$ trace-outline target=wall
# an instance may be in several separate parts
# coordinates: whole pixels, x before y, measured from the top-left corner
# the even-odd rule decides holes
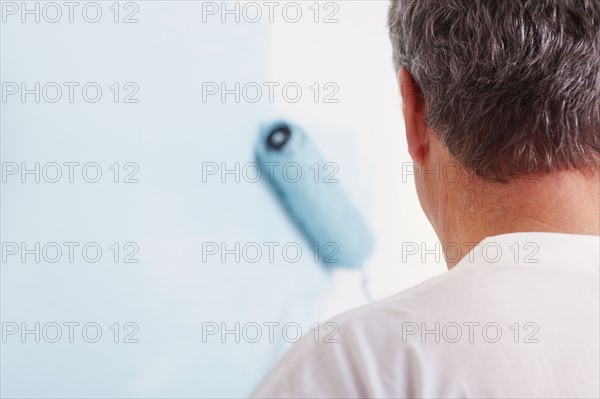
[[[6,82],[25,83],[28,88],[57,81],[65,91],[57,103],[47,101],[55,92],[47,91],[38,104],[32,96],[8,96],[1,102],[1,154],[4,176],[1,193],[1,237],[3,244],[0,315],[5,331],[10,322],[31,329],[40,322],[40,344],[34,335],[7,335],[1,345],[1,395],[12,397],[233,397],[246,396],[289,345],[278,330],[272,343],[265,336],[255,344],[231,334],[206,335],[207,325],[230,328],[263,322],[298,323],[306,333],[311,325],[366,301],[359,272],[329,271],[313,261],[310,250],[264,182],[234,182],[231,175],[203,178],[202,167],[208,163],[231,165],[251,163],[259,126],[281,116],[302,125],[328,161],[339,165],[339,179],[367,219],[376,236],[377,247],[364,269],[372,297],[386,297],[444,270],[431,254],[421,263],[420,254],[403,257],[403,243],[435,245],[435,237],[420,210],[412,182],[405,172],[409,161],[403,139],[402,120],[385,25],[386,1],[319,2],[319,22],[315,24],[313,2],[302,2],[303,18],[297,23],[286,22],[277,11],[271,24],[265,14],[258,24],[210,15],[205,1],[145,1],[119,5],[119,22],[114,23],[114,2],[98,2],[103,14],[97,23],[86,22],[78,7],[70,24],[65,13],[56,24],[26,16],[25,24],[2,2],[0,79],[7,94]],[[304,252],[299,262],[273,261],[237,262],[230,255],[223,263],[217,255],[203,261],[202,243],[271,242],[299,242]],[[235,102],[230,95],[223,104],[216,95],[202,101],[204,83],[297,82],[303,89],[302,99],[294,104],[277,95],[275,101]],[[9,255],[10,243],[25,243],[29,250],[38,242],[42,246],[55,242],[64,250],[56,264],[44,257]],[[30,175],[10,175],[11,165],[24,166],[50,171],[54,162],[62,166],[62,176],[56,184]],[[79,88],[91,81],[103,88],[99,102],[86,102]],[[102,172],[97,183],[86,182],[79,168],[88,163],[96,163]],[[95,344],[85,341],[81,329],[88,322],[100,326],[102,335]],[[95,264],[85,259],[80,250],[87,243],[97,243],[103,252]],[[335,83],[337,103],[325,103],[326,83]],[[61,325],[63,335],[57,343],[48,343],[54,323]],[[73,263],[68,259],[64,242],[78,242]],[[64,82],[78,82],[73,103],[69,101]],[[64,322],[80,322],[70,343]],[[70,183],[66,162],[80,162]],[[310,86],[317,81],[322,92],[316,104]],[[135,252],[136,263],[124,263],[124,255]],[[131,12],[138,23],[122,23]],[[115,81],[121,91],[115,104]],[[322,23],[327,15],[339,22]],[[125,343],[128,333],[138,343]],[[115,241],[120,252],[115,261]]]

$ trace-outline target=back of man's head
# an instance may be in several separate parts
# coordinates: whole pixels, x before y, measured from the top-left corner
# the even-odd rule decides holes
[[[496,181],[506,181],[518,176],[572,169],[598,169],[600,162],[600,0],[516,0],[506,1],[484,0],[392,0],[389,22],[396,69],[406,68],[412,76],[426,105],[425,120],[453,157],[478,176]]]

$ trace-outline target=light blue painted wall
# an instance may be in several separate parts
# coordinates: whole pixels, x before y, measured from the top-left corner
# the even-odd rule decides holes
[[[250,163],[259,125],[270,104],[203,103],[200,93],[203,81],[267,81],[268,24],[238,24],[202,23],[200,2],[140,2],[139,24],[113,24],[107,3],[101,3],[105,14],[97,25],[78,20],[74,23],[3,23],[1,35],[2,82],[98,82],[104,90],[102,99],[93,105],[83,101],[50,103],[8,101],[2,104],[2,162],[81,162],[96,162],[102,166],[103,178],[96,184],[85,183],[79,175],[72,185],[64,178],[58,183],[23,184],[9,179],[2,187],[2,241],[7,242],[99,242],[105,252],[99,262],[22,263],[15,257],[2,264],[1,320],[32,323],[99,322],[105,335],[98,343],[88,344],[77,335],[74,343],[34,343],[31,336],[25,345],[12,337],[2,345],[2,396],[25,397],[229,396],[246,396],[286,345],[279,332],[276,343],[222,343],[215,337],[202,343],[202,322],[258,322],[291,320],[311,325],[315,301],[327,284],[325,275],[309,256],[294,264],[282,262],[236,263],[231,256],[224,264],[214,257],[207,263],[202,263],[201,242],[227,242],[302,241],[263,184],[223,184],[215,178],[202,184],[202,162]],[[135,241],[140,247],[138,264],[113,263],[108,247],[114,242]],[[108,87],[114,82],[139,84],[138,104],[114,104]],[[138,184],[114,184],[109,165],[134,161],[139,165]],[[109,326],[129,321],[139,324],[138,344],[114,344]]]
[[[431,242],[433,236],[419,210],[412,182],[399,176],[401,162],[408,162],[403,145],[398,99],[385,30],[386,1],[339,2],[338,24],[313,24],[308,2],[302,2],[305,17],[301,23],[221,23],[215,17],[202,24],[202,3],[194,1],[139,1],[138,24],[114,24],[110,2],[100,2],[104,13],[98,24],[85,23],[77,11],[75,23],[20,23],[17,15],[0,24],[0,81],[5,82],[98,82],[105,91],[100,102],[91,105],[77,97],[74,103],[21,102],[12,99],[0,104],[0,154],[3,163],[96,162],[102,166],[103,178],[96,184],[85,183],[78,174],[75,183],[21,183],[13,176],[1,185],[1,242],[98,242],[104,250],[102,259],[94,265],[83,261],[50,263],[21,262],[16,255],[2,262],[0,272],[0,321],[33,323],[98,322],[104,333],[98,344],[86,343],[76,329],[75,342],[35,343],[30,335],[23,344],[17,335],[0,344],[0,397],[246,397],[289,344],[276,329],[274,344],[264,338],[256,344],[212,337],[202,343],[202,323],[297,322],[305,329],[326,316],[365,302],[355,277],[327,272],[313,261],[312,253],[263,182],[222,184],[217,178],[202,182],[202,162],[251,163],[259,126],[281,116],[303,125],[326,158],[340,164],[339,179],[372,225],[378,245],[367,269],[375,298],[388,295],[438,272],[438,264],[402,264],[399,241]],[[307,89],[314,81],[339,83],[339,104],[236,102],[201,101],[202,82],[295,81]],[[305,251],[300,262],[236,262],[231,258],[202,263],[202,241],[226,242],[299,242]],[[113,103],[109,86],[114,82],[135,82],[139,87],[138,104]],[[109,245],[133,241],[139,245],[138,264],[113,263]],[[139,167],[137,184],[113,183],[109,165],[134,161]],[[137,322],[137,344],[114,343],[110,325]]]

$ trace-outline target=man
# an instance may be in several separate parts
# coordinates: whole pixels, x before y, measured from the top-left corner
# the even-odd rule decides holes
[[[441,241],[450,271],[409,290],[334,318],[335,343],[309,333],[293,347],[253,395],[257,397],[474,397],[478,398],[507,397],[599,397],[600,131],[600,2],[596,0],[399,0],[391,3],[389,24],[401,94],[408,149],[418,171],[416,185],[421,205]],[[439,179],[438,169],[459,171],[450,178]]]

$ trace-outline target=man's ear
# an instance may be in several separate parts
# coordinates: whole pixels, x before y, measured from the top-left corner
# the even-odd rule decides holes
[[[403,113],[405,124],[405,130],[409,153],[413,162],[421,164],[424,162],[425,154],[428,148],[429,136],[427,125],[424,118],[425,110],[425,103],[420,89],[407,69],[403,68],[398,73],[398,78],[403,106]]]

